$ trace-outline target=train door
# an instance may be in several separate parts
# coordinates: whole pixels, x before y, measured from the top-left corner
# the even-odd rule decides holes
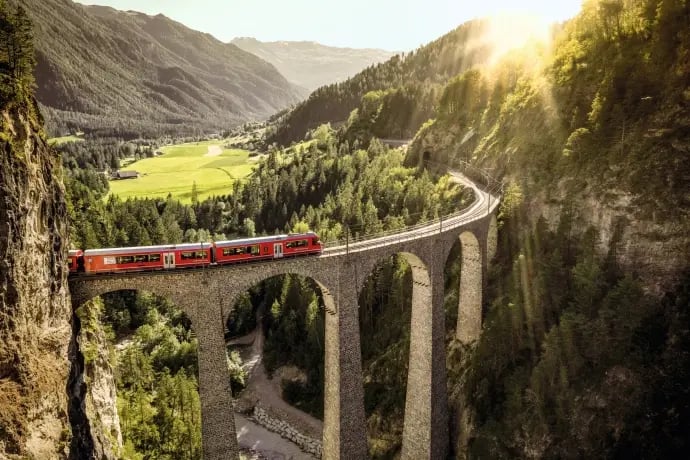
[[[274,245],[274,258],[282,258],[283,256],[283,247],[282,243],[277,243],[275,244]]]
[[[163,262],[164,268],[168,269],[169,268],[175,268],[175,253],[173,252],[169,252],[167,253],[163,253]]]

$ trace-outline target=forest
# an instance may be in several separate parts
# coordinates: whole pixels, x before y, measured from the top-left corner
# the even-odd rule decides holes
[[[434,145],[433,159],[440,162],[469,161],[497,172],[507,184],[499,217],[499,252],[489,276],[482,337],[472,348],[450,342],[448,357],[450,399],[457,419],[468,416],[474,428],[469,432],[456,432],[453,445],[458,456],[466,447],[468,458],[680,458],[687,450],[690,399],[685,389],[690,375],[687,254],[688,168],[682,163],[687,156],[690,95],[687,91],[690,11],[685,1],[587,1],[579,15],[564,25],[550,49],[521,48],[505,56],[494,69],[477,68],[450,79],[441,94],[435,119],[420,130],[405,162],[416,165],[424,151]],[[661,255],[644,255],[630,246],[648,244],[676,247],[678,273],[671,276],[649,266],[648,261]],[[631,236],[631,229],[641,221],[658,230]],[[612,218],[598,221],[592,209],[606,209]],[[669,251],[666,264],[676,258]]]
[[[33,71],[35,64],[35,58],[33,50],[34,42],[34,36],[31,22],[25,9],[21,5],[11,9],[4,0],[0,0],[0,103],[4,108],[10,103],[29,99],[35,87],[35,82]]]
[[[370,69],[347,82],[317,91],[308,102],[277,118],[273,140],[290,141],[308,135],[316,142],[289,155],[273,149],[246,183],[235,182],[226,195],[184,205],[175,200],[121,199],[108,194],[108,183],[98,171],[115,165],[127,154],[119,141],[61,146],[73,247],[89,248],[198,241],[313,229],[327,241],[399,228],[461,208],[472,200],[472,195],[438,174],[415,166],[431,144],[435,162],[467,161],[492,169],[507,182],[500,210],[498,253],[489,270],[481,339],[467,347],[452,339],[458,303],[459,247],[455,247],[446,268],[446,325],[448,385],[451,408],[451,454],[473,458],[682,458],[688,451],[690,416],[690,275],[687,269],[663,293],[651,290],[642,265],[624,265],[630,220],[676,222],[675,233],[664,233],[656,226],[642,237],[667,245],[687,236],[688,144],[690,10],[684,0],[592,0],[555,35],[553,49],[519,50],[506,56],[494,70],[470,69],[463,55],[445,55],[443,41]],[[125,458],[200,458],[200,413],[196,379],[196,340],[187,318],[165,300],[146,293],[118,292],[91,302],[80,314],[85,332],[103,322],[109,340],[122,348],[115,361]],[[409,346],[410,273],[401,258],[382,261],[363,287],[359,304],[369,452],[373,459],[394,458],[400,452]],[[256,312],[262,309],[266,333],[265,358],[269,372],[291,363],[306,372],[307,383],[284,385],[285,398],[316,417],[323,414],[323,311],[319,292],[311,280],[289,276],[267,280],[244,295],[226,327],[228,339],[255,328]],[[11,102],[18,92],[32,92],[30,37],[22,11],[2,8],[0,62],[5,77],[0,87],[3,105]],[[624,192],[630,204],[616,208],[617,217],[597,226],[587,212],[593,196],[612,208]],[[386,148],[376,137],[391,133],[405,137],[427,115],[434,120],[424,123],[407,153]],[[236,392],[245,384],[238,356],[229,354],[228,375]],[[423,100],[419,118],[401,119],[397,109]],[[427,86],[407,77],[415,71],[443,74]],[[80,349],[86,363],[96,360],[94,345],[84,341]],[[441,40],[464,39],[468,25]],[[471,421],[468,433],[457,428],[460,419]],[[320,121],[341,121],[350,116],[337,130]]]
[[[91,143],[93,155],[89,157],[87,143],[57,145],[63,159],[74,247],[89,248],[206,241],[279,232],[315,230],[325,242],[342,239],[347,231],[351,237],[397,229],[463,208],[473,200],[472,193],[443,176],[403,166],[404,154],[373,140],[365,151],[339,139],[327,124],[315,131],[312,145],[289,154],[272,150],[246,183],[236,182],[227,195],[185,205],[175,200],[131,199],[123,201],[108,193],[108,183],[97,170],[132,152],[123,152],[116,142]],[[117,341],[132,341],[140,346],[127,346],[117,359],[119,399],[127,456],[152,452],[155,458],[166,458],[174,444],[190,445],[186,458],[198,458],[198,397],[179,394],[196,385],[196,376],[190,360],[197,346],[188,325],[170,305],[145,293],[120,292],[104,298],[100,317]],[[324,312],[321,294],[313,281],[295,276],[285,276],[268,279],[241,297],[225,328],[228,339],[245,334],[256,326],[256,312],[261,309],[265,334],[264,363],[269,373],[285,365],[295,365],[307,375],[306,383],[284,382],[283,395],[288,402],[318,417],[323,417]],[[365,286],[362,303],[370,314],[364,318],[367,334],[376,342],[367,348],[366,364],[373,379],[367,386],[367,411],[373,431],[372,452],[382,458],[399,450],[404,404],[404,378],[407,364],[404,351],[409,348],[409,332],[402,321],[398,330],[391,330],[388,341],[377,343],[374,318],[380,310],[410,311],[404,292],[387,296],[385,287],[395,279],[401,290],[408,270],[401,259],[383,262]],[[246,382],[237,353],[228,356],[233,391],[240,391]],[[190,434],[163,418],[179,412],[184,420],[197,431]],[[378,357],[399,340],[396,359]],[[180,405],[173,407],[166,405],[170,398]],[[143,373],[141,378],[129,376],[130,372]]]
[[[371,116],[371,109],[377,101],[384,106],[384,116],[374,124],[378,138],[403,138],[414,135],[421,123],[433,115],[437,97],[446,81],[461,72],[483,63],[489,55],[490,43],[482,38],[488,25],[488,20],[477,19],[464,24],[440,38],[414,51],[397,55],[385,62],[371,66],[348,80],[318,88],[307,99],[277,118],[267,134],[267,142],[285,145],[303,139],[306,133],[326,122],[343,122],[352,116],[351,112],[359,107],[360,117]]]

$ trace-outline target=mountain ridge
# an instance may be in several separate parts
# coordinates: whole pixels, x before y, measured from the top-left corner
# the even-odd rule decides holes
[[[37,63],[36,72],[37,96],[55,132],[79,129],[90,131],[149,131],[153,134],[165,132],[218,129],[255,119],[263,118],[300,100],[304,92],[287,81],[272,64],[231,44],[223,43],[209,34],[193,30],[161,14],[152,16],[132,11],[124,12],[109,7],[80,5],[67,0],[26,0],[27,10],[34,25]]]
[[[306,133],[320,124],[345,122],[355,109],[361,108],[359,115],[370,115],[368,108],[375,108],[371,101],[364,101],[365,95],[374,97],[377,107],[379,100],[396,107],[395,116],[403,119],[387,120],[381,124],[395,126],[386,128],[387,133],[379,137],[412,137],[422,123],[432,117],[438,96],[449,79],[466,70],[486,63],[491,55],[492,43],[486,33],[490,26],[490,19],[476,19],[465,23],[435,40],[413,51],[394,55],[387,61],[370,66],[341,83],[326,85],[318,88],[288,112],[278,117],[267,137],[268,143],[288,144],[303,139]]]
[[[230,43],[271,63],[291,82],[306,89],[307,94],[315,89],[324,85],[343,81],[369,66],[386,60],[398,53],[374,48],[361,48],[339,47],[326,45],[313,41],[261,41],[253,37],[236,37]]]

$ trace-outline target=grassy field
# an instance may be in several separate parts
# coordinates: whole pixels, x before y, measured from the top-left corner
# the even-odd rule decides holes
[[[253,166],[246,150],[223,149],[221,141],[208,141],[160,148],[164,155],[135,162],[122,169],[141,173],[138,179],[115,180],[110,182],[111,193],[123,199],[134,197],[165,198],[169,194],[183,202],[190,203],[193,184],[196,183],[199,201],[209,196],[230,193],[232,182],[250,175]]]

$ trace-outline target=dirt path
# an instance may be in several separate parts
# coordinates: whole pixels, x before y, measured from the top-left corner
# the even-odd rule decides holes
[[[260,313],[257,311],[257,328],[250,356],[245,361],[244,366],[249,376],[248,385],[239,397],[268,410],[276,416],[291,424],[304,434],[316,439],[322,439],[323,422],[308,414],[286,403],[281,397],[280,382],[276,379],[268,379],[262,360],[262,354],[264,343],[264,335]]]
[[[207,149],[207,153],[203,156],[208,157],[213,157],[221,155],[223,151],[222,147],[218,145],[209,145]]]

